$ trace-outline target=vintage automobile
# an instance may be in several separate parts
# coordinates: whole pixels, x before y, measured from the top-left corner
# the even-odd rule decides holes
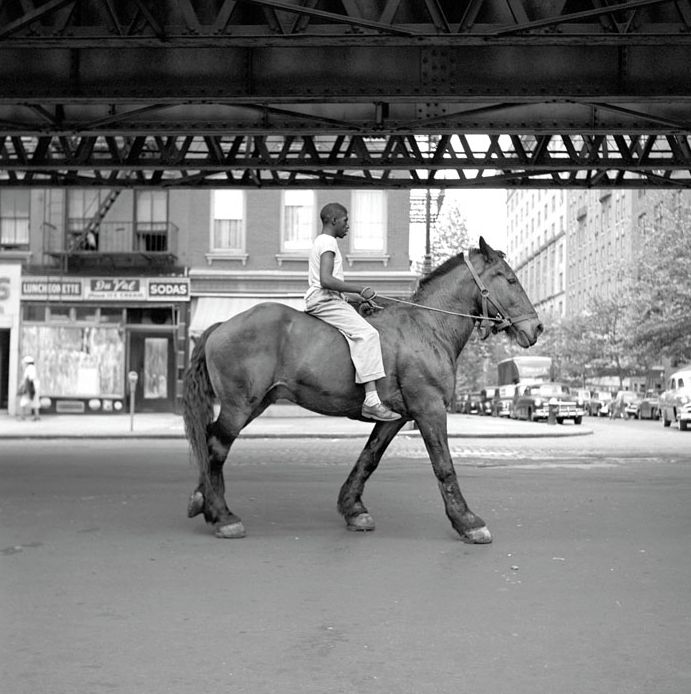
[[[482,403],[480,414],[491,416],[498,416],[499,404],[499,386],[487,386],[481,391]]]
[[[590,416],[597,416],[606,417],[609,413],[609,407],[613,398],[612,394],[608,391],[593,391],[589,402],[586,406],[586,410]]]
[[[635,415],[637,419],[659,419],[659,393],[651,390],[647,392],[644,396],[638,403]]]
[[[659,402],[660,417],[664,427],[669,427],[673,421],[678,422],[680,430],[685,431],[691,418],[691,364],[671,374],[668,380],[666,390],[660,395]]]
[[[514,418],[519,419],[526,419],[531,421],[548,420],[550,403],[556,407],[556,422],[561,424],[568,419],[572,419],[575,424],[581,424],[585,410],[577,405],[576,399],[571,393],[568,386],[558,383],[552,382],[526,386],[522,394],[517,397],[514,406]]]
[[[499,387],[498,415],[501,417],[513,417],[513,406],[516,395],[517,386],[512,384],[507,385],[503,385]]]
[[[624,418],[631,418],[636,417],[638,407],[641,397],[635,391],[619,390],[609,407],[609,415],[611,419]]]

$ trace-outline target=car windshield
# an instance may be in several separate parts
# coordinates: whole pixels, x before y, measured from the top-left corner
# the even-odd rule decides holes
[[[612,397],[611,393],[607,392],[598,392],[597,395],[598,399],[603,400],[610,400],[613,398]]]
[[[564,386],[557,384],[544,384],[540,385],[538,389],[533,389],[532,392],[534,394],[538,394],[543,397],[549,397],[563,394],[568,393],[568,389]]]
[[[621,399],[626,402],[631,402],[637,399],[638,399],[638,395],[636,393],[632,392],[625,392],[621,394]]]

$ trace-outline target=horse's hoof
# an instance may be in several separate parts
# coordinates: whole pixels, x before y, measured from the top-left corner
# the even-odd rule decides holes
[[[375,528],[375,523],[373,517],[368,513],[362,513],[347,520],[347,529],[353,531],[373,531]]]
[[[492,542],[492,537],[490,532],[486,526],[483,526],[478,528],[474,528],[466,531],[461,537],[464,542],[475,544],[488,544]]]
[[[200,490],[195,490],[191,495],[188,502],[187,510],[187,514],[189,518],[191,518],[202,513],[204,504],[204,497]]]
[[[226,539],[235,539],[245,537],[246,533],[244,526],[241,521],[216,527],[215,535],[217,538]]]

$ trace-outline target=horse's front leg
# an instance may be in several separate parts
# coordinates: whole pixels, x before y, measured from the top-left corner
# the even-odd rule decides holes
[[[367,531],[374,530],[375,524],[373,519],[362,502],[362,496],[366,482],[377,467],[383,454],[390,443],[406,422],[402,419],[391,422],[378,422],[374,427],[371,434],[354,467],[340,490],[338,502],[338,509],[345,519],[348,529],[358,531]]]
[[[465,542],[482,544],[492,542],[492,537],[483,520],[469,509],[460,489],[448,446],[446,411],[440,408],[439,410],[425,412],[416,419],[433,467],[445,505],[446,513],[453,527]]]

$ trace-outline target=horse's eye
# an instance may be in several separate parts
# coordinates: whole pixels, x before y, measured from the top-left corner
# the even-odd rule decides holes
[[[518,281],[516,276],[511,275],[511,276],[508,277],[507,280],[509,283],[510,284],[514,284]]]

